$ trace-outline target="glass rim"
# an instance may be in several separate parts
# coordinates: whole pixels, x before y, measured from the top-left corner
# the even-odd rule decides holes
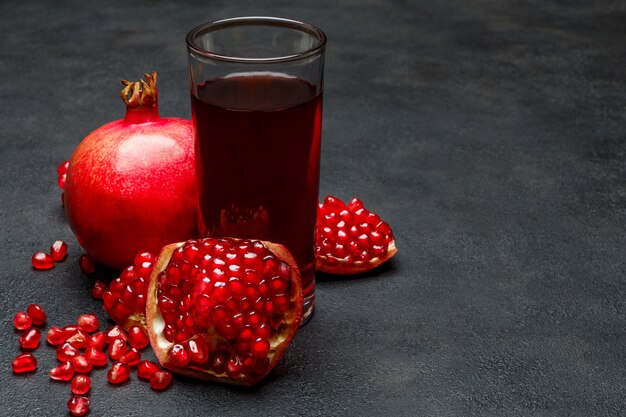
[[[325,33],[317,27],[309,23],[283,18],[263,16],[246,16],[218,20],[202,24],[197,26],[187,33],[186,40],[188,51],[204,58],[235,63],[252,63],[257,64],[295,61],[321,54],[324,50],[327,39]],[[232,56],[219,54],[205,49],[198,45],[196,41],[201,34],[207,33],[233,26],[274,26],[295,29],[307,33],[316,39],[316,43],[311,47],[301,52],[293,54],[273,57],[251,58]]]

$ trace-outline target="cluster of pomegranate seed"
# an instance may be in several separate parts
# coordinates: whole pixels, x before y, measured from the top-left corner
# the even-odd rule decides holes
[[[41,252],[35,252],[32,256],[31,262],[34,268],[40,270],[45,270],[53,268],[55,263],[64,260],[67,255],[67,244],[61,240],[57,240],[52,244],[50,248],[49,253]]]
[[[62,190],[65,189],[66,180],[66,176],[69,165],[69,161],[67,160],[58,165],[57,172],[58,177],[57,182],[58,185]]]
[[[19,355],[12,361],[12,371],[16,374],[30,373],[36,371],[37,367],[37,360],[31,352],[38,348],[41,338],[41,334],[39,329],[32,326],[40,326],[44,324],[47,319],[47,317],[43,309],[38,304],[32,304],[27,307],[27,312],[17,312],[14,316],[13,322],[14,326],[17,330],[22,332],[18,339],[19,346],[22,351],[27,352]]]
[[[92,290],[92,295],[96,298],[102,298],[105,312],[117,323],[125,328],[129,328],[134,325],[142,325],[145,320],[146,293],[155,258],[152,254],[146,252],[137,254],[134,260],[134,264],[123,270],[119,278],[112,280],[107,290],[106,284],[100,281],[96,281]]]
[[[347,205],[337,197],[327,196],[319,206],[316,233],[316,267],[323,272],[345,274],[364,272],[370,270],[383,263],[395,254],[396,250],[394,237],[390,226],[377,215],[364,208],[363,203],[357,198],[353,198]]]
[[[292,268],[273,253],[260,241],[224,239],[205,239],[200,241],[188,241],[173,252],[168,265],[159,275],[157,290],[157,307],[164,322],[163,335],[170,345],[166,362],[176,369],[188,367],[192,369],[205,370],[216,376],[226,376],[232,380],[254,380],[266,374],[270,364],[272,345],[289,326],[285,314],[293,303],[294,291],[291,280]]]
[[[67,171],[69,166],[69,161],[67,160],[63,162],[57,167],[57,183],[59,187],[63,190],[65,189],[67,175]],[[62,192],[61,196],[61,200],[63,207],[64,205],[64,192]]]
[[[63,327],[51,326],[46,335],[46,340],[51,346],[56,346],[56,357],[60,364],[49,371],[50,378],[57,381],[71,382],[71,391],[73,395],[66,404],[72,416],[83,416],[89,412],[90,400],[85,395],[91,390],[91,379],[89,375],[93,368],[106,366],[110,357],[114,361],[107,374],[107,378],[112,385],[121,384],[130,378],[131,368],[138,367],[138,378],[149,380],[153,390],[165,390],[171,382],[173,375],[153,362],[142,360],[140,350],[146,348],[149,343],[148,335],[142,327],[136,326],[131,327],[128,332],[116,325],[105,331],[99,331],[100,323],[98,317],[91,312],[78,317],[76,323]],[[13,322],[16,329],[22,331],[19,340],[21,351],[33,351],[40,345],[41,333],[35,326],[41,326],[47,319],[44,310],[38,304],[30,304],[25,312],[16,312]],[[17,355],[12,364],[14,374],[34,372],[37,368],[37,361],[32,353],[28,352]]]

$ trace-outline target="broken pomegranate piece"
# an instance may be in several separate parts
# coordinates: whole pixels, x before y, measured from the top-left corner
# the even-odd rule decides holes
[[[104,291],[102,295],[104,308],[105,312],[117,323],[125,329],[129,329],[136,325],[145,328],[145,317],[146,293],[155,258],[149,252],[139,253],[135,258],[134,264],[123,270],[119,277],[111,281],[108,290]]]
[[[268,374],[277,363],[297,331],[302,316],[302,292],[300,275],[294,259],[284,246],[268,242],[225,238],[210,238],[169,245],[162,250],[151,277],[147,297],[146,317],[151,344],[162,366],[172,371],[198,378],[214,380],[243,385],[255,384]],[[170,382],[155,376],[152,387],[158,389]]]
[[[352,199],[347,205],[336,197],[327,196],[319,206],[316,232],[315,234],[316,270],[332,274],[354,274],[366,272],[381,265],[394,256],[397,250],[393,233],[389,225],[377,215],[364,208],[363,203],[357,198]]]

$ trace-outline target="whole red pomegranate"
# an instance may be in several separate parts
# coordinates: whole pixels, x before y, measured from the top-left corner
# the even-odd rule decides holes
[[[124,85],[121,95],[126,105],[125,118],[107,124],[90,133],[78,146],[70,159],[65,186],[65,209],[70,225],[80,244],[95,260],[105,265],[119,269],[132,263],[137,253],[146,251],[156,253],[166,244],[189,239],[196,236],[196,199],[192,121],[178,118],[160,118],[156,85],[157,76],[154,72],[139,82],[121,81]]]

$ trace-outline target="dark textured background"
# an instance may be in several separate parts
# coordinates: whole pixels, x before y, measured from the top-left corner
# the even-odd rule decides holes
[[[66,324],[85,311],[101,312],[100,304],[88,295],[92,280],[82,277],[76,262],[81,252],[63,218],[55,170],[89,131],[124,114],[118,91],[120,78],[136,79],[145,71],[158,70],[161,114],[190,117],[184,36],[191,27],[208,20],[239,15],[266,14],[305,20],[321,26],[328,34],[321,193],[348,198],[356,194],[391,223],[397,235],[399,254],[389,265],[371,276],[345,280],[320,279],[317,311],[312,321],[300,331],[279,367],[265,383],[250,392],[176,377],[170,390],[157,395],[135,377],[125,387],[108,387],[104,371],[93,372],[92,416],[297,416],[605,416],[626,414],[625,310],[626,142],[626,7],[623,2],[459,0],[435,1],[330,0],[312,1],[201,1],[178,5],[147,1],[63,2],[5,1],[0,2],[0,280],[0,416],[65,416],[69,386],[49,381],[46,371],[54,365],[53,350],[45,345],[36,352],[41,368],[35,375],[14,377],[9,364],[19,350],[10,317],[31,302],[40,302],[49,314],[49,324]],[[32,271],[29,256],[60,237],[70,243],[69,259],[49,272]]]

